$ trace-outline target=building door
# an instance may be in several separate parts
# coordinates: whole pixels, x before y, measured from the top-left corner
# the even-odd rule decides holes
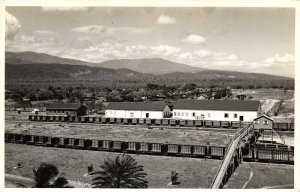
[[[146,118],[149,118],[149,113],[146,113]]]
[[[244,117],[243,116],[239,116],[239,121],[244,121]]]

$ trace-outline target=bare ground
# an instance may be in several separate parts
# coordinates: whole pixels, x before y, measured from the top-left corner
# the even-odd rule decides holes
[[[52,163],[56,165],[66,178],[75,181],[87,183],[91,183],[91,177],[84,177],[87,171],[87,166],[93,164],[97,171],[97,165],[101,163],[105,158],[117,155],[117,153],[104,152],[100,151],[93,151],[69,149],[41,147],[7,143],[5,146],[5,172],[22,176],[32,178],[33,174],[32,170],[38,166],[42,162]],[[131,155],[136,159],[139,164],[144,166],[144,171],[148,174],[146,179],[148,180],[150,188],[163,188],[172,187],[167,184],[170,183],[170,174],[172,170],[176,170],[179,174],[179,179],[180,185],[174,187],[177,188],[207,188],[210,184],[220,165],[221,161],[219,160],[208,160],[192,158],[173,157],[163,156],[137,155]],[[16,163],[21,163],[23,168],[15,170],[12,168],[18,164]]]

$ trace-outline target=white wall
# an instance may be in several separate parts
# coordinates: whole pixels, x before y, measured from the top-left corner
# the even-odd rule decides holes
[[[155,119],[156,118],[163,118],[163,112],[161,111],[144,111],[126,110],[111,110],[109,109],[105,111],[105,115],[106,117],[123,118],[146,118],[146,113],[149,113],[149,118]],[[133,116],[131,116],[131,113],[133,113]]]
[[[256,118],[258,116],[258,112],[252,111],[219,111],[195,110],[191,110],[177,109],[173,109],[173,118],[176,119],[183,119],[194,120],[198,119],[201,120],[230,121],[239,121],[239,116],[243,116],[244,117],[244,121],[249,122]],[[228,118],[225,118],[225,113],[229,114],[228,115]],[[235,119],[234,114],[238,115],[237,116]],[[201,118],[201,115],[204,115],[203,118]],[[195,116],[193,116],[193,113],[195,113]],[[180,113],[180,116],[177,114]]]

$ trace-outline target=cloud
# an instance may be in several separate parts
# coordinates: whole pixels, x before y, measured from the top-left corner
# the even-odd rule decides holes
[[[43,7],[45,6],[41,7],[44,12],[58,11],[62,11],[60,12],[65,11],[86,11],[90,8],[88,7],[65,7],[61,6],[63,7],[57,7],[53,6],[49,7]]]
[[[176,22],[175,18],[169,17],[171,16],[164,15],[160,15],[157,20],[157,23],[160,24],[164,25],[165,24],[172,24],[176,23]]]
[[[16,34],[17,34],[19,30],[21,27],[21,25],[17,18],[11,14],[7,12],[5,14],[5,35],[6,39],[14,39]]]
[[[45,30],[38,30],[34,32],[40,34],[46,35],[53,34],[54,34],[54,32]]]
[[[193,34],[192,34],[188,36],[183,39],[182,42],[190,44],[201,44],[205,43],[205,39],[201,36]]]
[[[138,34],[150,32],[152,30],[149,28],[144,28],[126,27],[111,27],[100,25],[89,25],[87,26],[83,26],[75,28],[72,29],[72,31],[81,33],[94,34],[111,34],[119,32],[123,32],[133,34]]]
[[[295,61],[295,57],[293,55],[286,53],[283,55],[277,54],[273,57],[272,57],[265,59],[265,61],[263,62],[271,64],[278,63],[294,63]]]
[[[198,57],[202,58],[203,57],[207,57],[211,55],[211,52],[207,50],[200,50],[198,51],[194,51],[194,54]]]
[[[150,48],[153,54],[163,56],[169,56],[179,53],[181,49],[179,48],[167,45],[162,45],[158,46],[151,46]]]

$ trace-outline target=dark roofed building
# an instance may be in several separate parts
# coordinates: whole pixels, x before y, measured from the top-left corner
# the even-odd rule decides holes
[[[105,113],[107,117],[126,118],[162,118],[170,115],[170,110],[169,106],[164,103],[155,103],[135,102],[110,102],[106,108],[106,113]]]
[[[260,111],[260,101],[248,100],[179,100],[174,103],[173,112],[173,117],[179,119],[193,119],[206,120],[227,121],[251,121],[259,115]]]
[[[49,115],[63,115],[78,116],[82,116],[87,114],[87,107],[78,103],[53,103],[46,107],[46,114]]]

